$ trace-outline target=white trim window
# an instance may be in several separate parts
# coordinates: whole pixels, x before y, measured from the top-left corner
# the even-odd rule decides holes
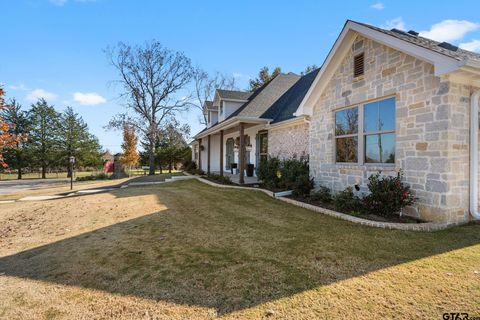
[[[335,112],[335,159],[336,163],[381,164],[395,164],[395,97],[370,102],[342,109]]]

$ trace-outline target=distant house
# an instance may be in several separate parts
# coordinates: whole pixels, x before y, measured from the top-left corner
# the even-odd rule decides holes
[[[196,137],[204,145],[210,134],[220,128],[231,137],[250,129],[249,134],[261,137],[262,132],[268,131],[268,154],[277,153],[287,155],[306,149],[309,156],[310,172],[317,186],[325,186],[336,191],[355,185],[362,193],[367,190],[368,177],[373,173],[394,174],[401,169],[407,182],[419,200],[404,213],[432,221],[462,223],[472,218],[480,219],[478,204],[478,142],[480,82],[480,55],[467,51],[445,42],[437,42],[420,36],[415,31],[387,30],[348,20],[320,70],[302,77],[285,74],[274,79],[290,79],[293,83],[273,92],[277,93],[271,100],[271,105],[261,104],[263,112],[242,112],[255,98],[255,92],[232,116],[206,129]],[[206,156],[215,154],[213,145],[210,152],[200,151],[203,169]],[[262,148],[255,148],[255,155],[263,156]],[[283,114],[287,117],[275,122],[279,114]],[[273,81],[258,93],[274,83]],[[300,89],[293,89],[297,83]]]

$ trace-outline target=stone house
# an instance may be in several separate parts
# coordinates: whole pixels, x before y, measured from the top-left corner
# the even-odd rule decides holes
[[[268,153],[289,156],[308,146],[310,173],[317,187],[325,186],[336,192],[352,186],[360,193],[366,192],[368,179],[371,174],[379,172],[392,176],[402,169],[405,180],[417,198],[416,204],[406,209],[403,213],[431,221],[461,223],[474,219],[480,219],[478,204],[479,191],[478,144],[480,81],[480,55],[467,51],[445,42],[441,43],[422,37],[414,31],[388,30],[348,20],[320,69],[304,77],[309,89],[292,90],[290,95],[278,95],[278,100],[287,99],[295,102],[282,109],[288,118],[279,122],[267,120],[254,129],[253,135],[268,129]],[[274,119],[273,115],[266,113],[259,118]],[[303,124],[289,127],[290,122]],[[205,137],[201,132],[196,138]]]
[[[348,20],[295,115],[310,117],[309,142],[310,170],[317,186],[324,185],[338,192],[351,185],[365,192],[368,177],[373,173],[380,171],[384,174],[394,174],[400,169],[404,172],[405,180],[410,186],[418,199],[416,205],[407,209],[407,214],[428,220],[456,223],[468,221],[472,216],[478,219],[478,102],[480,83],[480,55],[463,50],[445,42],[441,43],[421,37],[415,31],[386,30]]]
[[[192,157],[199,168],[206,172],[217,173],[221,175],[225,173],[233,174],[233,179],[245,183],[245,175],[255,176],[255,171],[261,160],[269,155],[284,158],[307,155],[309,150],[308,137],[308,122],[306,116],[293,116],[318,72],[316,70],[304,76],[300,76],[292,73],[279,75],[255,91],[251,92],[224,90],[216,90],[214,101],[206,101],[203,109],[207,116],[207,127],[196,135],[192,144]]]

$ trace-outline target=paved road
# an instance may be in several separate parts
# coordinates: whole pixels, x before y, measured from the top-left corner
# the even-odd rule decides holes
[[[62,179],[38,179],[16,180],[0,181],[0,195],[6,195],[39,188],[48,187],[64,184],[67,185],[70,180],[64,178]]]

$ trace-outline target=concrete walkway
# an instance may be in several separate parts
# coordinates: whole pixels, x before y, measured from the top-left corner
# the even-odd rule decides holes
[[[173,176],[164,180],[150,181],[140,181],[142,180],[132,181],[128,182],[119,186],[113,187],[94,188],[88,189],[83,189],[61,194],[53,195],[48,195],[28,196],[21,198],[17,200],[0,200],[0,204],[12,203],[18,201],[39,201],[52,200],[75,196],[88,194],[92,194],[111,191],[114,190],[126,188],[132,186],[138,186],[153,185],[167,183],[182,180],[196,179],[192,176]]]
[[[63,184],[67,186],[70,181],[69,179],[27,179],[23,180],[8,180],[0,181],[0,195],[7,195],[21,192],[33,189],[43,188],[57,186],[58,186]]]

